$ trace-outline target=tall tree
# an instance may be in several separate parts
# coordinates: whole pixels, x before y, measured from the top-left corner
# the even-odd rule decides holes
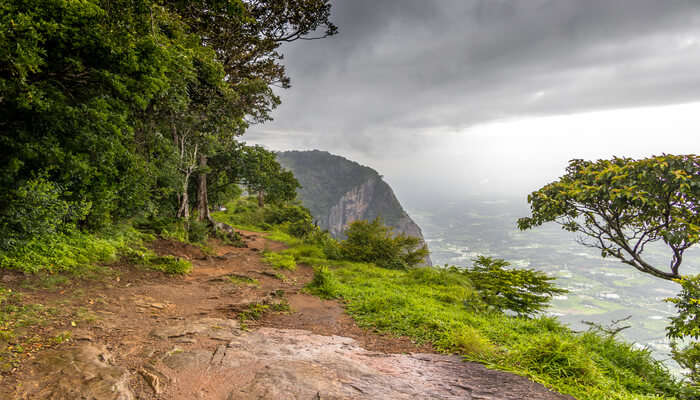
[[[330,0],[294,0],[281,2],[273,0],[203,0],[187,1],[181,0],[168,3],[201,39],[204,46],[214,50],[218,60],[223,66],[226,82],[236,95],[236,104],[228,112],[244,119],[246,124],[264,122],[271,119],[270,113],[281,101],[273,91],[273,87],[290,88],[290,80],[281,61],[283,57],[279,49],[282,44],[300,40],[320,39],[335,34],[338,30],[330,21]],[[198,193],[199,219],[207,218],[209,209],[207,192],[207,157],[212,155],[212,149],[200,149],[200,163]]]

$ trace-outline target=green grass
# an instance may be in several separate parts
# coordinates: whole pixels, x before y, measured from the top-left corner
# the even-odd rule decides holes
[[[39,238],[31,241],[24,246],[8,251],[0,252],[0,269],[12,269],[30,273],[46,272],[52,274],[60,272],[67,272],[76,275],[88,275],[95,270],[97,264],[117,261],[122,251],[128,249],[131,244],[141,242],[146,236],[127,226],[119,226],[110,230],[94,234],[77,231]]]
[[[263,256],[265,262],[274,268],[287,270],[292,271],[296,270],[297,266],[295,259],[292,255],[270,252],[265,252]]]
[[[559,392],[572,395],[581,400],[673,398],[678,390],[678,384],[659,362],[652,359],[648,351],[636,350],[629,344],[593,333],[575,334],[553,318],[541,317],[532,319],[511,317],[503,314],[474,311],[470,304],[476,301],[477,295],[463,275],[428,268],[405,271],[388,270],[366,264],[354,263],[335,268],[319,267],[308,290],[323,297],[338,297],[346,300],[348,313],[362,326],[397,335],[408,336],[420,343],[429,341],[440,351],[462,354],[468,360],[483,363],[489,367],[524,375]]]
[[[246,276],[238,275],[231,275],[227,276],[227,278],[230,282],[237,286],[247,285],[248,286],[259,286],[260,284],[258,280]]]

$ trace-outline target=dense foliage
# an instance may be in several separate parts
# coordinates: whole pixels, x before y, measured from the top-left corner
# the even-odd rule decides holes
[[[700,155],[664,155],[640,160],[621,158],[595,161],[571,160],[565,175],[528,196],[532,216],[518,220],[519,229],[527,229],[552,221],[559,223],[565,230],[582,234],[580,241],[584,245],[600,249],[603,257],[612,256],[641,271],[665,279],[681,279],[679,270],[685,251],[700,241]],[[668,247],[670,254],[670,261],[667,269],[649,262],[644,256],[645,246],[660,241]]]
[[[149,216],[209,219],[209,198],[222,203],[242,182],[271,201],[292,199],[298,183],[274,161],[274,155],[263,149],[242,144],[236,140],[250,123],[265,122],[280,100],[271,87],[278,85],[289,87],[278,46],[294,40],[332,35],[337,30],[330,20],[330,3],[326,0],[297,0],[287,2],[236,0],[158,2],[154,0],[118,1],[95,0],[81,1],[11,0],[0,3],[0,182],[0,246],[7,252],[43,235],[55,235],[73,228],[98,229],[125,218]]]
[[[418,238],[406,235],[402,233],[394,234],[391,228],[384,225],[382,219],[378,218],[372,221],[357,220],[350,224],[345,233],[348,237],[340,243],[340,250],[343,258],[351,261],[370,262],[386,268],[399,269],[405,269],[417,266],[428,256],[427,246]]]
[[[687,376],[696,387],[700,387],[700,342],[697,341],[700,337],[700,276],[694,276],[678,280],[682,288],[680,294],[676,297],[665,300],[675,305],[678,315],[670,318],[671,322],[667,329],[667,336],[672,342],[672,356],[679,364],[688,371]]]
[[[533,315],[544,310],[554,295],[567,293],[567,290],[557,288],[553,282],[555,278],[547,275],[542,272],[530,269],[507,268],[511,265],[505,260],[482,256],[478,256],[474,261],[472,268],[462,269],[461,273],[467,276],[486,304],[501,312],[507,310],[523,316]]]

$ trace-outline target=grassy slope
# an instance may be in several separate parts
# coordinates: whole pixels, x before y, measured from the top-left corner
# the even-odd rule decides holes
[[[430,342],[441,351],[464,355],[465,359],[482,363],[489,367],[527,376],[559,392],[572,395],[581,400],[673,399],[680,397],[680,386],[662,365],[651,357],[648,351],[634,349],[631,344],[593,332],[575,333],[553,318],[542,317],[531,319],[510,317],[502,314],[478,312],[468,306],[477,295],[464,275],[426,268],[408,271],[387,270],[373,265],[327,259],[319,246],[290,236],[278,227],[265,226],[269,234],[268,238],[286,243],[290,248],[282,252],[285,259],[314,266],[318,272],[308,291],[323,297],[339,298],[346,302],[347,310],[361,326],[410,337],[419,342]],[[229,212],[216,214],[218,218],[234,225],[238,222],[244,223],[247,229],[255,228],[259,219],[250,213],[241,213],[242,208],[233,207]]]

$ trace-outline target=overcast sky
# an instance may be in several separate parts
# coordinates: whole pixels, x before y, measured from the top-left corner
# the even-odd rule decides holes
[[[333,18],[341,32],[333,38],[295,43],[282,49],[293,87],[281,93],[283,103],[273,114],[276,121],[251,128],[243,139],[275,149],[320,149],[339,154],[375,168],[392,184],[403,200],[419,192],[472,194],[507,193],[524,195],[560,175],[570,158],[597,158],[615,155],[639,157],[663,153],[700,153],[700,0],[335,0]]]

